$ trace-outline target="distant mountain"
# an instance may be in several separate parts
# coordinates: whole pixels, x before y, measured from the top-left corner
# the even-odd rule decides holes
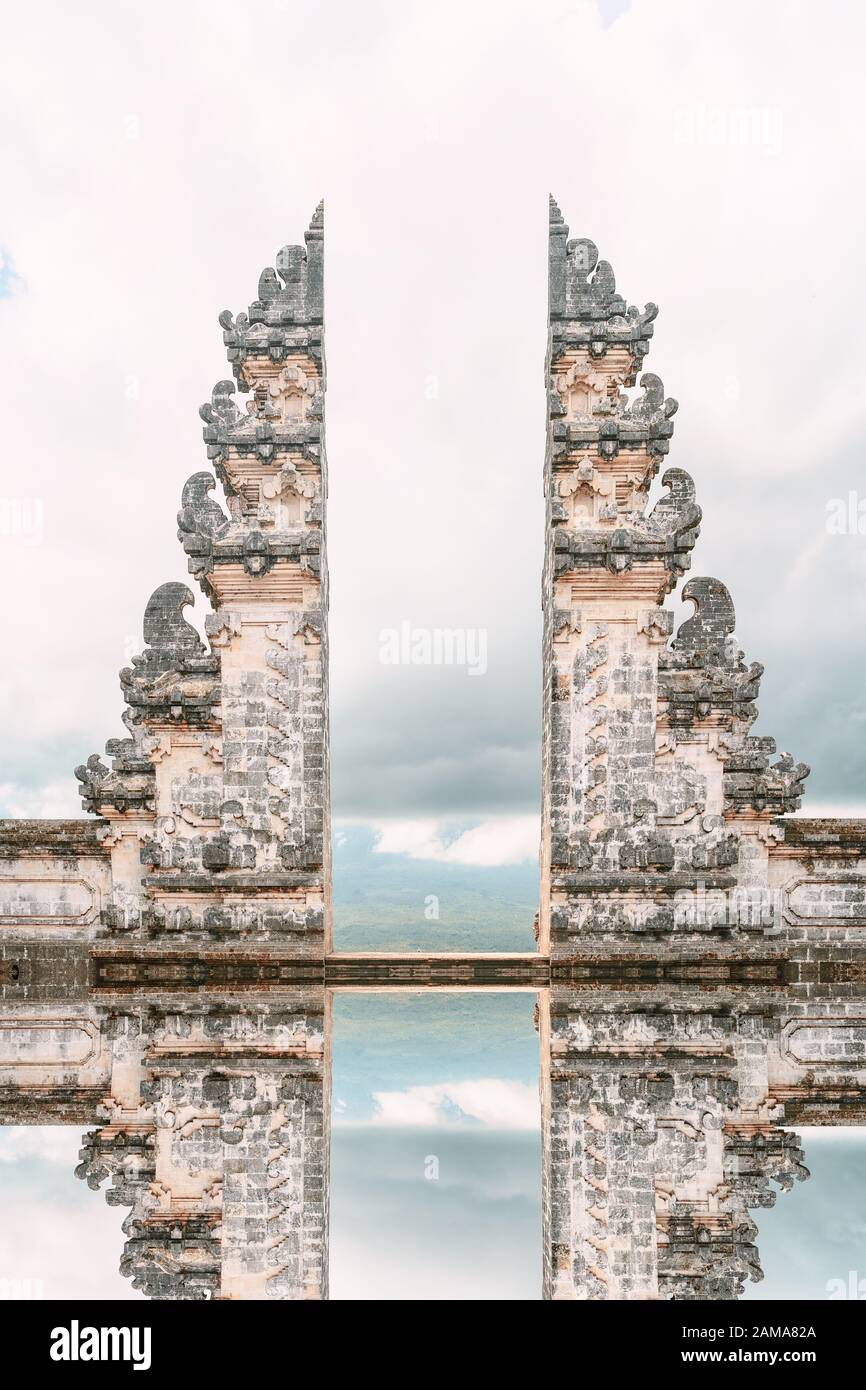
[[[532,863],[495,867],[475,867],[373,852],[377,834],[367,826],[345,826],[335,833],[334,862],[334,946],[338,950],[530,951],[534,949],[533,920],[538,903],[538,867]]]

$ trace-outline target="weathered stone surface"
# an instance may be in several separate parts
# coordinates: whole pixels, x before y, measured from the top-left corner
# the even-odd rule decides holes
[[[76,770],[85,809],[102,817],[100,838],[110,857],[111,883],[100,913],[101,931],[141,939],[168,932],[179,944],[189,937],[281,938],[300,959],[321,960],[330,931],[330,828],[327,683],[327,575],[324,530],[326,488],[322,277],[323,211],[318,208],[306,237],[306,248],[285,246],[259,283],[259,297],[245,315],[219,317],[238,388],[250,397],[245,413],[234,402],[235,382],[219,382],[202,412],[207,453],[218,475],[198,471],[184,485],[177,526],[190,568],[214,608],[205,618],[208,647],[183,614],[194,598],[187,586],[171,582],[155,590],[144,613],[145,650],[120,674],[129,737],[108,742],[109,767],[95,754]],[[225,492],[226,510],[213,495],[218,479]]]
[[[863,1123],[866,1112],[866,1011],[863,998],[803,991],[785,996],[759,990],[707,991],[678,990],[580,993],[555,987],[541,997],[544,1257],[545,1297],[561,1299],[732,1299],[742,1294],[745,1281],[762,1278],[751,1210],[772,1206],[777,1196],[772,1182],[785,1191],[808,1176],[799,1139],[786,1125]]]
[[[746,661],[736,642],[734,605],[725,584],[714,578],[691,579],[682,590],[695,609],[671,640],[672,615],[658,606],[688,568],[701,517],[690,476],[669,468],[661,480],[667,490],[651,508],[648,493],[672,434],[675,405],[652,374],[642,376],[643,395],[628,397],[647,352],[657,310],[653,304],[640,314],[616,293],[613,272],[590,241],[571,239],[557,206],[551,202],[545,565],[543,578],[544,650],[541,947],[555,961],[655,950],[661,958],[719,948],[747,954],[757,939],[785,937],[792,913],[781,913],[770,861],[784,854],[786,815],[798,809],[809,769],[786,752],[776,757],[773,739],[751,734],[763,667]],[[866,945],[866,920],[850,896],[842,908],[853,931],[847,944]]]
[[[98,1106],[99,1128],[85,1135],[77,1175],[97,1189],[109,1180],[108,1203],[130,1209],[122,1225],[126,1240],[120,1269],[149,1297],[179,1299],[319,1299],[327,1297],[327,1211],[329,1096],[324,994],[320,988],[247,1004],[178,998],[169,1005],[99,1009],[109,1078]]]
[[[863,993],[808,984],[782,991],[757,979],[735,985],[645,985],[621,975],[585,989],[554,983],[539,994],[542,1071],[544,1294],[551,1299],[737,1298],[746,1280],[761,1278],[752,1210],[772,1205],[776,1190],[808,1176],[792,1124],[858,1124],[866,1121],[866,1004]],[[0,1117],[9,1122],[97,1122],[98,1130],[85,1136],[78,1176],[106,1189],[111,1204],[128,1207],[122,1268],[148,1296],[164,1298],[320,1298],[326,1296],[330,1033],[328,1000],[321,986],[275,986],[193,992],[175,982],[101,981],[75,1005],[65,1002],[61,978],[52,1004],[6,999],[0,1009]]]

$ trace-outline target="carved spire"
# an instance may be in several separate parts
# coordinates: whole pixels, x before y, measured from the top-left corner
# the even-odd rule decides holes
[[[284,245],[277,254],[274,267],[266,267],[260,274],[257,299],[250,304],[247,312],[235,316],[226,309],[219,316],[228,358],[236,377],[242,381],[244,365],[250,356],[267,355],[273,362],[280,362],[301,349],[319,362],[322,357],[324,218],[324,203],[319,202],[305,236],[305,246]]]
[[[236,320],[227,310],[220,316],[228,356],[241,392],[250,394],[245,402],[237,400],[235,383],[221,379],[213,389],[211,400],[200,407],[208,458],[226,492],[228,516],[206,494],[205,475],[197,474],[186,483],[179,518],[179,536],[189,557],[189,568],[216,606],[238,594],[241,574],[256,580],[291,567],[299,577],[321,575],[323,509],[325,489],[323,307],[322,279],[325,213],[320,202],[305,235],[305,246],[284,246],[259,278],[258,297]]]
[[[609,262],[600,259],[596,245],[587,238],[568,239],[569,229],[556,202],[551,195],[549,211],[549,314],[553,352],[559,352],[567,346],[588,348],[593,356],[601,356],[607,347],[618,346],[629,349],[633,360],[630,385],[648,349],[658,306],[648,303],[642,312],[630,305],[617,293],[614,272]]]
[[[164,584],[150,599],[144,621],[145,649],[121,674],[129,738],[109,741],[110,771],[96,756],[77,768],[85,808],[112,820],[111,837],[136,837],[148,873],[126,888],[127,861],[118,850],[120,877],[102,923],[113,930],[117,921],[158,931],[167,919],[182,931],[240,931],[265,936],[292,931],[298,952],[320,956],[329,891],[326,845],[330,834],[327,729],[327,574],[324,558],[326,475],[323,418],[323,209],[318,206],[301,245],[284,246],[259,278],[258,294],[246,314],[220,316],[234,380],[219,380],[201,413],[208,458],[216,472],[196,471],[184,484],[176,524],[189,566],[215,610],[204,619],[211,652],[182,614],[194,597],[185,584]],[[270,895],[252,905],[219,897],[252,870],[257,886],[267,876]]]
[[[554,575],[601,569],[616,575],[632,574],[642,597],[647,591],[659,603],[688,567],[701,516],[691,479],[682,469],[668,470],[663,480],[668,491],[647,515],[649,488],[670,445],[677,402],[666,396],[661,378],[650,372],[641,377],[642,394],[629,398],[651,336],[657,307],[649,303],[642,312],[627,303],[617,291],[613,271],[589,238],[568,239],[568,228],[554,199],[550,199],[550,277],[548,371],[548,472]]]

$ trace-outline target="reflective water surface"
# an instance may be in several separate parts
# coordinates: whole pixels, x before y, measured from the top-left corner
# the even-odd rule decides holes
[[[0,1175],[6,1219],[0,1239],[0,1278],[5,1296],[70,1297],[424,1299],[862,1297],[866,1289],[863,1119],[866,1090],[866,1001],[857,985],[552,985],[549,989],[332,990],[313,984],[201,993],[189,988],[90,988],[73,972],[55,977],[41,998],[5,996],[0,1029]]]

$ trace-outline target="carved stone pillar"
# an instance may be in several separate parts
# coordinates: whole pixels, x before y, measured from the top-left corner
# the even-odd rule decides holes
[[[220,381],[202,412],[208,457],[217,472],[194,473],[183,489],[178,532],[193,573],[214,609],[205,619],[209,650],[182,614],[194,597],[183,584],[165,584],[151,597],[145,616],[145,650],[121,676],[130,738],[110,742],[111,771],[95,756],[79,770],[85,808],[105,817],[114,886],[102,922],[105,932],[212,944],[222,941],[269,942],[300,961],[321,961],[330,932],[330,832],[327,663],[327,576],[324,529],[327,484],[323,411],[325,381],[322,278],[323,214],[320,206],[307,233],[305,248],[286,246],[260,278],[258,296],[246,314],[219,316],[238,389],[250,397],[242,411],[234,400],[235,382]],[[227,510],[211,495],[218,480],[224,490]]]

